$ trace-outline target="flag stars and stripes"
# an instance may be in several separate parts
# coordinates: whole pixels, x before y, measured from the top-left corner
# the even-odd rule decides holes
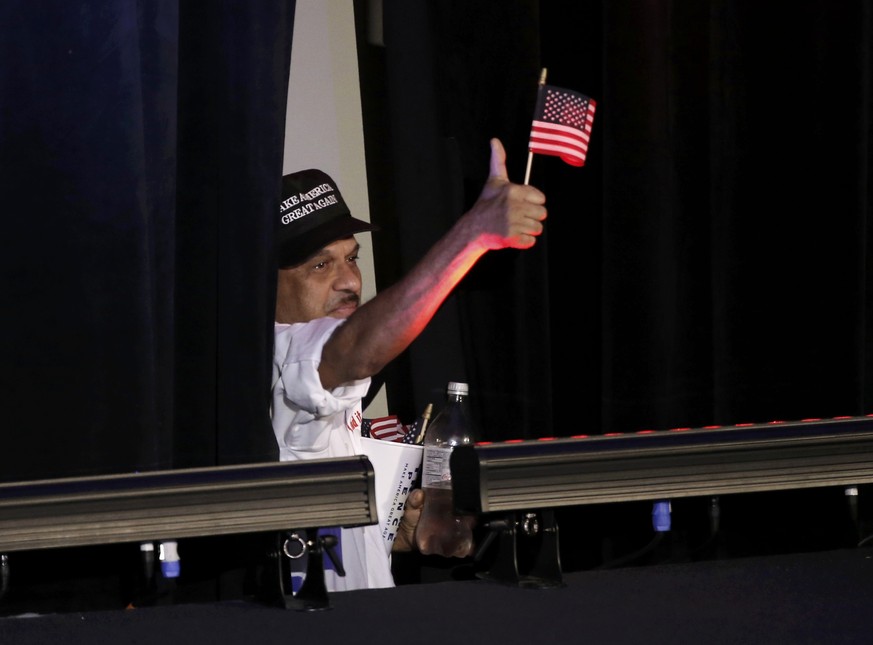
[[[559,123],[585,130],[589,102],[581,96],[551,89],[547,89],[546,99],[543,120],[555,123]]]
[[[594,100],[577,92],[551,86],[542,85],[539,89],[536,109],[532,126],[529,147],[530,153],[558,156],[570,165],[581,166],[585,164],[596,105]]]

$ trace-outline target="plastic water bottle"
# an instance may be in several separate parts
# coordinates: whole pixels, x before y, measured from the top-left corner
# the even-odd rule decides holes
[[[447,387],[446,404],[428,426],[424,441],[422,476],[422,487],[425,494],[424,505],[416,532],[417,547],[425,555],[435,554],[447,557],[465,557],[472,554],[474,545],[472,532],[476,519],[475,515],[462,515],[454,512],[450,464],[450,456],[455,446],[474,443],[475,437],[468,401],[469,388],[466,383],[450,382]]]

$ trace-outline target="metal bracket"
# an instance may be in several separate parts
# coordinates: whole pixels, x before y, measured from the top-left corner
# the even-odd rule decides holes
[[[561,569],[558,539],[558,528],[552,508],[536,512],[512,513],[483,522],[489,532],[477,552],[474,559],[478,562],[492,543],[498,539],[498,553],[495,561],[489,572],[477,573],[478,578],[525,588],[551,588],[564,586]]]
[[[338,575],[345,576],[345,571],[334,550],[337,543],[335,535],[319,535],[317,528],[279,533],[275,537],[274,542],[268,552],[267,580],[262,585],[262,600],[267,604],[302,611],[319,611],[331,608],[324,576],[324,554],[330,559]],[[291,561],[306,557],[306,573],[302,586],[295,594],[291,588]]]

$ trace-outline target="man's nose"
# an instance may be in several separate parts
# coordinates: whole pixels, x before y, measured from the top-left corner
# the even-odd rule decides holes
[[[335,282],[335,287],[340,290],[347,290],[359,293],[362,286],[361,274],[355,265],[348,263],[341,263]]]

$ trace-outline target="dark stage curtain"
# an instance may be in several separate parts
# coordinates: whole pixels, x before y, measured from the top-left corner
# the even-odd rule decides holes
[[[273,275],[269,252],[281,164],[294,2],[244,4],[167,2],[108,2],[4,3],[0,17],[0,148],[0,201],[3,205],[2,261],[3,265],[2,401],[4,428],[0,460],[0,479],[17,480],[271,460],[275,449],[268,416],[269,352],[272,340]]]
[[[397,377],[413,416],[428,401],[441,402],[443,384],[450,379],[470,379],[485,439],[528,438],[866,414],[871,412],[870,239],[871,9],[864,3],[798,2],[785,7],[733,1],[689,2],[460,2],[385,2],[385,46],[362,45],[362,68],[372,104],[367,146],[371,172],[394,197],[402,267],[408,266],[476,197],[487,172],[488,137],[499,136],[507,146],[511,178],[522,180],[539,70],[548,68],[547,83],[580,91],[599,100],[587,165],[576,169],[553,157],[535,156],[530,181],[548,193],[547,231],[533,252],[504,251],[485,257],[406,357],[409,372]],[[377,268],[388,281],[396,270],[377,250]],[[376,182],[373,212],[390,222]],[[375,168],[391,157],[393,174]]]
[[[871,411],[870,270],[871,181],[870,172],[871,11],[865,3],[798,2],[785,7],[736,2],[604,4],[603,166],[602,259],[602,428],[612,431],[866,414]]]
[[[384,2],[384,45],[359,43],[371,211],[384,230],[373,235],[378,283],[383,288],[409,269],[476,199],[488,175],[491,136],[500,138],[506,148],[509,177],[522,180],[527,156],[527,143],[538,74],[539,20],[534,2]],[[531,251],[504,250],[486,255],[464,279],[419,338],[387,373],[389,406],[403,418],[413,418],[430,402],[438,409],[443,405],[447,381],[469,381],[481,439],[539,436],[552,431],[551,386],[547,241],[543,240]]]
[[[286,103],[295,3],[198,3],[185,1],[4,3],[0,18],[0,201],[3,205],[2,266],[3,331],[0,342],[3,437],[0,449],[0,480],[9,481],[272,461],[278,458],[269,419],[269,388],[275,280],[271,249],[282,166]],[[120,607],[143,594],[135,575],[142,568],[136,543],[11,553],[9,586],[2,605],[5,612]],[[257,557],[252,545],[238,546],[234,535],[225,540],[191,539],[180,545],[186,570],[177,598],[208,599],[238,592],[237,576],[238,556]]]
[[[440,402],[446,380],[468,378],[477,396],[484,438],[498,439],[862,414],[869,410],[869,179],[870,11],[863,3],[797,3],[787,12],[740,2],[554,5],[529,1],[464,3],[422,1],[384,3],[385,46],[361,44],[361,64],[373,212],[386,231],[375,235],[380,287],[405,270],[477,195],[487,170],[489,136],[502,137],[512,177],[521,179],[539,69],[549,68],[548,83],[585,92],[599,101],[588,164],[575,169],[552,157],[535,157],[530,180],[549,195],[548,230],[532,252],[495,252],[471,273],[428,331],[398,363],[392,405],[414,416],[429,401]],[[262,9],[155,2],[147,5],[62,3],[50,15],[20,2],[4,7],[2,92],[4,318],[2,386],[7,419],[1,475],[4,480],[270,459],[274,448],[266,412],[272,294],[269,215],[280,159],[293,3]]]
[[[373,215],[395,234],[402,252],[387,263],[376,232],[377,268],[384,286],[475,200],[487,172],[488,138],[498,136],[506,143],[511,178],[522,180],[539,69],[548,68],[547,83],[583,92],[599,101],[586,167],[575,168],[552,156],[534,158],[530,182],[547,192],[549,212],[545,233],[534,251],[494,253],[472,272],[388,379],[403,399],[388,402],[412,417],[429,401],[441,402],[446,380],[469,379],[483,439],[502,440],[873,414],[871,318],[871,118],[873,12],[865,2],[758,3],[723,0],[675,2],[385,1],[384,45],[361,45]],[[673,557],[740,555],[852,545],[870,529],[869,491],[862,486],[860,526],[851,524],[843,490],[822,489],[673,501]],[[665,557],[645,545],[652,534],[651,503],[561,510],[563,564],[569,569]],[[716,508],[721,518],[718,544],[706,537]],[[383,195],[395,199],[395,210],[386,216]]]

